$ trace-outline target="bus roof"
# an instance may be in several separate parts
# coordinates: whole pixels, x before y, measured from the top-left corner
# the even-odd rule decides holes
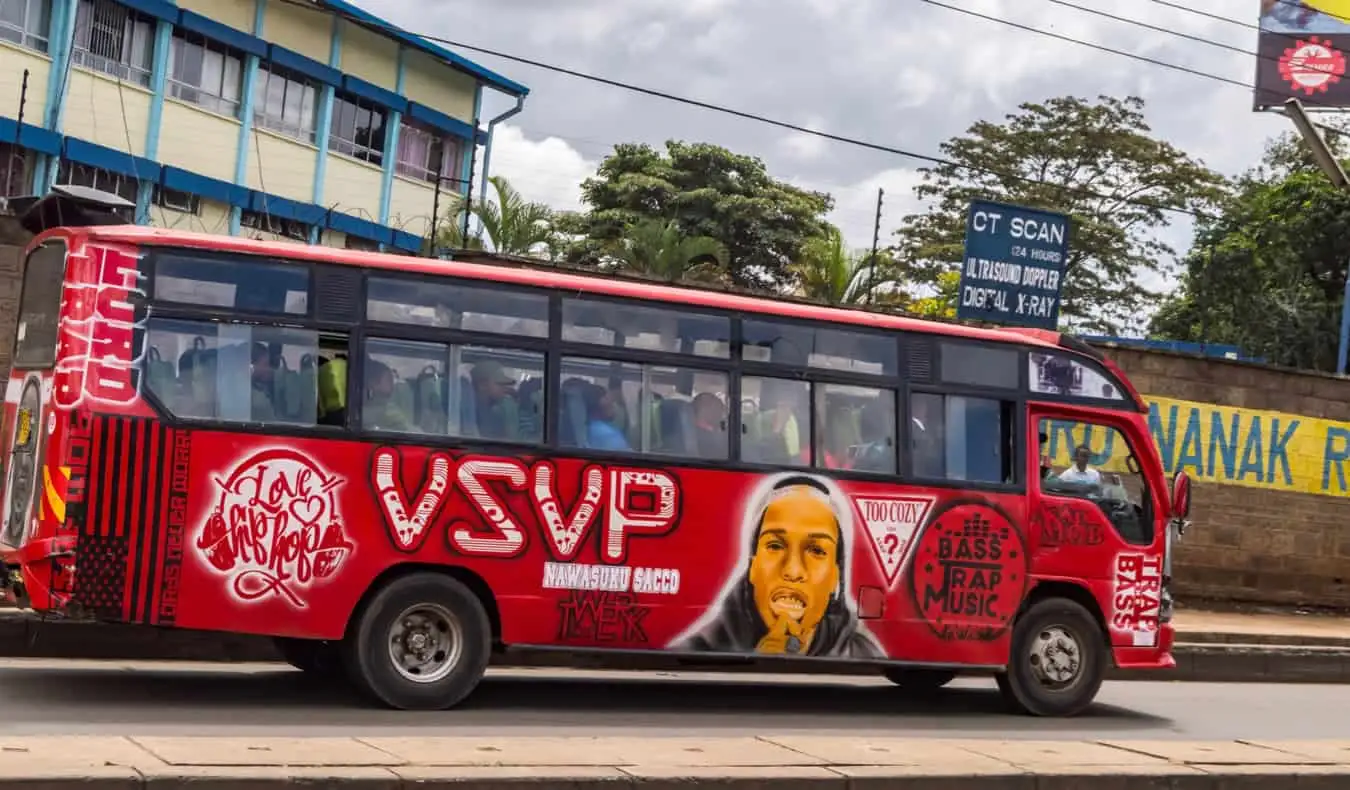
[[[54,236],[140,245],[190,248],[305,261],[351,265],[391,271],[432,274],[662,302],[675,302],[724,310],[934,334],[999,343],[1015,343],[1081,353],[1066,345],[1062,334],[1043,330],[985,329],[918,318],[682,286],[656,283],[651,281],[541,268],[437,259],[343,249],[290,242],[253,240],[246,238],[132,225],[112,225],[53,229],[34,237],[29,249]]]

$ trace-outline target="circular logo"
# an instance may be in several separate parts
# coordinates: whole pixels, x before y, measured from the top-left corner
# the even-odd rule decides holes
[[[1008,627],[1020,604],[1026,585],[1027,556],[1023,536],[1007,515],[998,507],[989,502],[965,500],[951,503],[937,513],[924,531],[914,555],[911,582],[918,611],[938,636],[944,639],[971,640],[993,640]]]
[[[1345,56],[1326,42],[1314,36],[1305,41],[1299,40],[1294,47],[1286,49],[1279,62],[1279,71],[1282,78],[1292,86],[1295,91],[1302,91],[1309,96],[1319,91],[1326,92],[1332,84],[1339,82],[1346,72]]]

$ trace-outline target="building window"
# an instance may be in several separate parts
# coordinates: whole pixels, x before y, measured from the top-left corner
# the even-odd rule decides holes
[[[304,223],[294,220],[282,218],[254,211],[244,210],[241,214],[241,226],[287,238],[308,243],[310,227]]]
[[[344,242],[344,248],[350,250],[373,252],[379,252],[379,242],[350,235],[346,235]]]
[[[110,75],[146,87],[150,86],[153,54],[154,23],[148,18],[109,0],[79,0],[74,35],[72,58],[74,64]]]
[[[0,38],[40,52],[48,52],[51,9],[51,0],[0,0]]]
[[[186,31],[177,31],[171,40],[170,69],[168,80],[169,95],[174,98],[200,106],[209,111],[238,118],[240,104],[243,60],[240,54],[221,44],[207,40],[200,35]]]
[[[63,159],[60,164],[56,181],[57,184],[89,187],[114,194],[130,202],[136,202],[139,183],[135,178],[96,167],[72,162]]]
[[[352,96],[340,94],[334,98],[329,146],[330,150],[377,165],[382,165],[385,146],[385,127],[387,116],[385,110]]]
[[[28,186],[31,173],[30,165],[32,161],[27,150],[19,146],[6,143],[0,143],[0,178],[4,179],[0,184],[0,190],[5,198],[29,194]]]
[[[397,174],[434,183],[439,175],[458,183],[463,148],[459,138],[440,134],[425,127],[404,121],[401,125],[399,136],[396,167]]]
[[[153,203],[157,206],[171,210],[196,215],[200,215],[200,196],[179,190],[156,186],[153,193]]]
[[[256,79],[254,102],[254,125],[309,143],[315,142],[317,87],[306,79],[273,65],[259,66]]]

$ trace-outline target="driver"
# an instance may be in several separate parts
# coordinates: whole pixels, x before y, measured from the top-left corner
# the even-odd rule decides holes
[[[1057,476],[1059,481],[1066,483],[1101,486],[1101,476],[1099,471],[1089,465],[1092,455],[1091,449],[1086,445],[1082,445],[1076,448],[1074,458],[1074,464]]]

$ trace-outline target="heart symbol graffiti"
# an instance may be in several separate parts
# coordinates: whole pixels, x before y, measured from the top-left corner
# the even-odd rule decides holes
[[[290,504],[290,513],[303,524],[312,524],[318,521],[325,511],[325,505],[323,499],[318,496],[311,496],[306,499],[297,499]]]

